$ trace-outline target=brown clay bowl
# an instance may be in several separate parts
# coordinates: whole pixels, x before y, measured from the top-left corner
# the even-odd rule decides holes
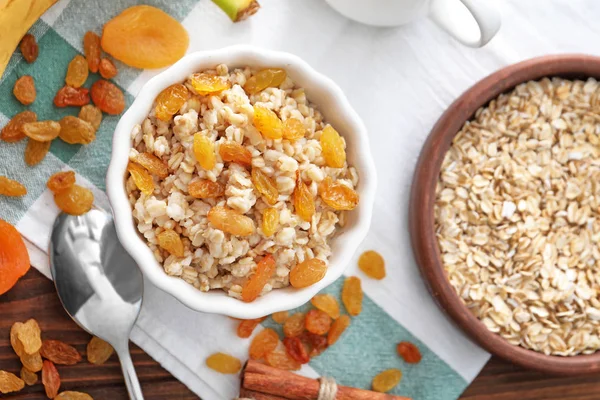
[[[523,367],[555,374],[580,374],[600,372],[600,352],[590,355],[564,356],[550,356],[510,344],[499,335],[489,331],[482,322],[470,313],[448,281],[442,263],[434,229],[434,212],[435,190],[443,159],[454,137],[466,121],[471,119],[477,110],[499,95],[512,89],[520,83],[545,77],[584,78],[593,77],[600,80],[600,57],[576,54],[539,57],[506,67],[490,75],[477,83],[457,99],[445,112],[434,126],[420,154],[412,184],[410,204],[410,229],[413,250],[418,264],[431,293],[436,301],[463,331],[487,351]]]

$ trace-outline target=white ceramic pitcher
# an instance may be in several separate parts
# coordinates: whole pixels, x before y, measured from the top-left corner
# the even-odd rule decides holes
[[[465,45],[472,47],[480,47],[486,44],[498,31],[501,23],[499,12],[489,3],[493,0],[325,0],[337,11],[349,18],[365,24],[380,26],[396,26],[406,24],[419,17],[428,16],[447,32]]]

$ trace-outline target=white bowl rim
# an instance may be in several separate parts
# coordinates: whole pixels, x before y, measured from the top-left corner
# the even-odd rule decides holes
[[[107,194],[112,207],[117,234],[125,250],[129,253],[152,284],[172,296],[191,309],[203,312],[227,315],[236,318],[251,319],[298,307],[306,303],[316,294],[342,276],[359,246],[369,231],[377,184],[376,169],[371,153],[366,127],[340,88],[329,78],[318,72],[296,55],[284,52],[268,50],[248,45],[236,45],[219,49],[190,53],[170,67],[149,80],[141,89],[131,105],[119,121],[114,133],[111,158],[107,173],[106,184]],[[353,128],[355,134],[351,144],[359,149],[356,162],[360,162],[361,187],[359,191],[361,197],[359,217],[351,229],[344,231],[344,245],[338,263],[343,265],[336,274],[329,269],[325,277],[317,283],[304,289],[278,289],[268,293],[251,303],[246,303],[219,290],[219,295],[213,295],[215,291],[203,292],[178,277],[169,276],[155,259],[150,249],[137,232],[124,183],[124,179],[131,146],[130,132],[135,124],[140,124],[147,115],[158,93],[169,85],[180,82],[191,72],[209,68],[200,64],[216,65],[221,63],[232,64],[244,59],[264,61],[264,64],[279,65],[292,65],[306,78],[322,87],[333,96],[341,113]],[[252,65],[251,61],[241,62],[237,64]],[[286,291],[278,296],[274,293]]]

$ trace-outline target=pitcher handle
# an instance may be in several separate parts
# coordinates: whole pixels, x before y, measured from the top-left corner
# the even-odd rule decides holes
[[[464,44],[470,47],[481,47],[491,40],[498,31],[501,24],[500,14],[493,6],[489,4],[489,0],[482,1],[474,0],[431,0],[430,17],[443,29],[459,41]],[[471,17],[477,25],[478,31],[471,29],[474,23],[465,23],[465,21],[460,15],[460,3],[466,7]]]

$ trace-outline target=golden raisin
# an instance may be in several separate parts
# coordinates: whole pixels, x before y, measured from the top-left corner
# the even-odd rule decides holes
[[[11,373],[6,371],[0,370],[0,393],[4,394],[8,393],[22,390],[25,384],[23,380]]]
[[[231,84],[228,79],[224,76],[219,76],[206,73],[194,73],[190,79],[190,83],[196,93],[200,95],[211,95],[219,93],[222,91],[230,88]]]
[[[37,383],[38,377],[36,373],[28,370],[27,368],[23,367],[22,366],[20,373],[20,378],[29,386],[31,386]]]
[[[280,311],[282,312],[277,312],[272,314],[271,316],[274,322],[278,323],[279,324],[283,324],[287,319],[289,315],[289,312],[287,311]]]
[[[51,141],[43,142],[39,142],[33,139],[29,139],[25,150],[24,157],[25,162],[30,166],[34,166],[40,163],[44,159],[47,154],[49,150],[51,145]]]
[[[3,127],[0,133],[0,139],[1,139],[7,142],[17,142],[21,140],[26,137],[22,130],[23,124],[37,121],[37,116],[35,112],[27,110],[17,114]]]
[[[283,124],[275,112],[265,107],[256,105],[254,108],[254,113],[253,124],[264,137],[268,139],[281,139],[283,135]]]
[[[274,235],[278,228],[279,224],[279,211],[274,208],[267,208],[263,213],[262,225],[261,227],[264,235],[267,237]]]
[[[422,358],[421,352],[417,346],[412,343],[406,341],[402,341],[397,346],[397,350],[398,354],[402,357],[405,362],[408,363],[415,364],[420,362]]]
[[[188,89],[182,84],[174,84],[163,90],[157,97],[155,101],[156,104],[155,109],[155,114],[157,118],[163,121],[169,121],[172,117],[172,116],[178,112],[188,99]]]
[[[210,223],[216,228],[236,236],[248,236],[254,233],[255,229],[254,222],[251,218],[247,217],[232,210],[221,206],[215,206],[209,211],[207,217]]]
[[[266,318],[257,318],[259,319],[241,320],[240,322],[237,329],[237,333],[238,337],[242,338],[246,338],[250,337],[252,333],[258,324],[264,320]]]
[[[86,349],[87,358],[90,363],[96,365],[101,365],[105,363],[110,357],[114,351],[113,347],[107,342],[95,336],[93,336],[87,346]]]
[[[65,142],[71,144],[88,144],[96,139],[96,132],[93,126],[89,123],[77,117],[68,115],[62,118],[59,122],[61,128],[58,136]]]
[[[53,121],[38,121],[36,122],[32,122],[26,123],[22,125],[22,130],[24,134],[30,138],[41,142],[50,141],[56,138],[59,134],[61,129],[61,125],[57,122]]]
[[[306,330],[310,332],[318,335],[322,335],[327,334],[330,329],[331,325],[331,319],[328,314],[320,310],[313,309],[307,312],[305,319],[305,326]]]
[[[293,337],[298,336],[304,332],[305,328],[305,313],[296,313],[287,318],[283,325],[283,332],[286,337]]]
[[[20,360],[23,366],[27,369],[33,372],[37,372],[42,370],[43,365],[43,361],[39,352],[30,355],[25,353],[21,357],[20,355]]]
[[[84,84],[88,77],[89,70],[88,69],[88,64],[83,56],[77,54],[71,61],[68,66],[67,73],[65,79],[66,85],[76,88],[80,87]]]
[[[119,114],[125,109],[125,100],[123,92],[115,85],[108,81],[100,79],[93,84],[90,91],[92,102],[102,111],[108,114],[115,115]]]
[[[327,166],[335,168],[343,168],[346,160],[345,146],[344,141],[336,130],[329,125],[327,125],[323,130],[320,138],[320,142],[323,156],[327,165]]]
[[[319,281],[326,275],[327,270],[327,266],[325,262],[316,258],[308,259],[298,264],[290,271],[290,285],[296,288],[302,288],[310,286]]]
[[[45,391],[46,395],[50,400],[57,396],[61,383],[60,377],[58,372],[54,364],[50,361],[44,359],[42,370],[42,381]]]
[[[337,341],[342,334],[350,324],[351,321],[349,316],[345,315],[341,315],[339,318],[334,321],[328,333],[327,340],[328,345],[330,346],[337,342]]]
[[[75,348],[59,340],[43,340],[41,349],[40,350],[40,354],[42,357],[51,361],[55,364],[62,365],[73,365],[81,361],[81,356]]]
[[[188,191],[191,196],[202,199],[207,198],[213,198],[218,197],[223,195],[225,191],[225,187],[220,183],[211,181],[207,179],[201,179],[189,183],[188,187]]]
[[[314,334],[310,332],[303,332],[299,337],[299,338],[305,346],[310,357],[314,357],[319,355],[328,348],[327,338],[324,336]]]
[[[330,294],[319,294],[314,296],[311,300],[311,304],[316,308],[328,314],[332,319],[336,319],[340,317],[340,310],[338,302],[336,298]]]
[[[261,293],[263,289],[275,271],[275,261],[272,255],[268,254],[260,260],[256,266],[254,274],[249,277],[243,285],[241,295],[243,301],[248,302],[254,301]]]
[[[166,163],[152,153],[145,152],[136,154],[132,159],[133,162],[140,165],[145,168],[148,172],[161,178],[166,178],[168,175],[168,167]]]
[[[383,371],[374,377],[372,383],[372,389],[377,392],[385,393],[393,389],[400,381],[402,377],[402,372],[397,369],[390,369]]]
[[[71,215],[82,215],[88,212],[92,207],[94,200],[93,193],[89,190],[76,184],[67,189],[54,194],[54,200],[57,206],[64,212]]]
[[[117,74],[118,73],[117,69],[115,65],[111,60],[106,58],[102,58],[100,61],[99,68],[99,72],[103,79],[110,79],[114,78]]]
[[[197,161],[203,169],[207,170],[211,170],[215,167],[216,161],[216,157],[214,147],[214,143],[206,136],[205,136],[199,132],[194,134],[194,138],[193,147],[194,155]]]
[[[296,118],[287,118],[283,123],[283,138],[292,141],[305,137],[306,129],[302,122]]]
[[[206,365],[210,368],[220,373],[227,374],[235,374],[239,372],[242,366],[241,361],[238,359],[228,354],[219,352],[213,354],[206,359]]]
[[[285,349],[278,348],[273,351],[268,353],[265,358],[267,364],[275,368],[278,368],[284,370],[288,370],[295,371],[301,369],[301,364],[299,363],[290,356]]]
[[[8,178],[0,175],[0,195],[12,197],[16,197],[25,196],[27,193],[27,189],[22,184],[17,181]]]
[[[16,355],[20,357],[26,354],[24,351],[23,345],[18,338],[18,334],[20,330],[24,324],[21,322],[15,322],[11,327],[9,338],[11,346],[13,349]],[[12,225],[8,225],[6,222],[2,221],[0,226],[10,226],[12,231],[13,231],[15,236],[22,240],[20,235]],[[3,234],[5,233],[3,228]]]
[[[251,166],[252,160],[252,155],[250,151],[243,146],[235,142],[229,141],[220,144],[219,149],[219,153],[224,162],[231,162],[238,163],[245,166]]]
[[[346,309],[351,316],[355,316],[359,315],[362,309],[362,304],[363,294],[361,286],[361,282],[359,278],[354,276],[352,276],[345,279],[342,291],[342,301]]]
[[[310,222],[312,221],[312,217],[315,212],[315,204],[314,199],[308,187],[302,180],[298,171],[296,174],[296,186],[293,193],[293,200],[295,211],[298,216],[305,221]]]
[[[34,36],[28,33],[23,36],[20,42],[19,48],[22,54],[27,63],[33,63],[37,59],[39,52],[39,47]]]
[[[41,330],[36,320],[34,319],[30,319],[24,323],[20,325],[17,331],[17,337],[21,344],[23,349],[24,353],[29,355],[37,353],[40,349],[42,345],[41,334]]]
[[[152,194],[154,190],[154,181],[152,177],[144,167],[135,163],[130,162],[127,168],[136,186],[140,191],[146,195]]]
[[[13,93],[17,100],[24,105],[30,105],[35,101],[36,97],[36,90],[34,81],[32,77],[28,75],[25,75],[16,80],[13,89]]]
[[[302,341],[297,337],[285,337],[283,340],[283,344],[288,354],[299,363],[304,364],[309,362],[310,358],[306,349]]]
[[[55,106],[59,107],[76,106],[84,106],[90,103],[89,89],[81,87],[79,88],[74,88],[70,86],[64,86],[57,92],[54,98],[54,102]]]
[[[53,175],[48,179],[47,184],[48,189],[54,193],[57,193],[67,189],[74,185],[76,181],[76,177],[74,171],[61,171]]]
[[[244,90],[250,95],[255,94],[269,87],[277,87],[281,85],[285,80],[287,75],[285,70],[278,68],[270,68],[259,71],[247,80],[244,86]]]
[[[89,394],[81,392],[71,391],[64,391],[60,393],[53,399],[56,400],[93,400],[93,399]]]
[[[158,243],[160,247],[176,257],[184,257],[184,246],[180,236],[178,233],[170,229],[167,229],[157,235]]]
[[[266,354],[274,350],[277,346],[279,342],[279,338],[277,333],[273,329],[266,328],[256,335],[253,339],[250,345],[249,350],[249,355],[250,359],[258,360],[263,358]]]
[[[94,130],[98,130],[101,124],[102,120],[102,114],[101,110],[93,105],[89,104],[83,106],[80,111],[78,117],[83,120],[91,124]]]
[[[267,175],[258,168],[252,168],[251,175],[251,179],[254,185],[257,190],[263,197],[266,203],[270,205],[274,205],[278,201],[279,194],[275,180]]]
[[[358,193],[346,185],[336,182],[334,183],[330,177],[326,177],[320,185],[320,196],[324,203],[336,210],[353,210],[359,204],[359,197]]]
[[[98,72],[100,61],[101,54],[100,37],[93,32],[89,31],[85,33],[83,40],[83,46],[85,57],[87,61],[89,70],[93,73]]]
[[[372,278],[380,280],[385,278],[386,274],[385,267],[385,263],[383,258],[380,254],[375,251],[370,250],[361,254],[358,261],[358,265],[361,270],[368,276]]]

